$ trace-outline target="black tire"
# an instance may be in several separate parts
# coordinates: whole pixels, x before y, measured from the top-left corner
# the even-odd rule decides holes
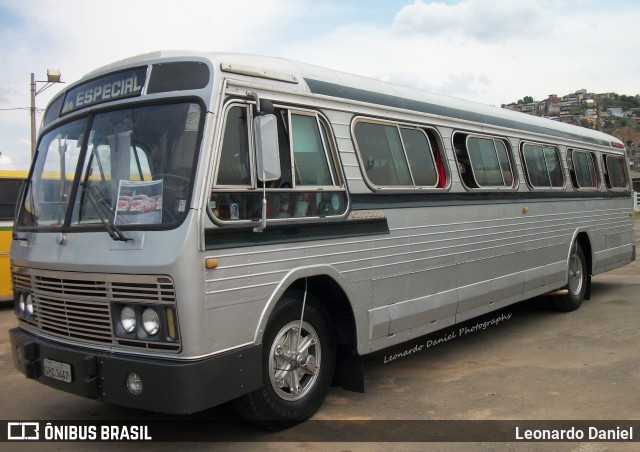
[[[588,282],[588,271],[583,250],[579,244],[575,243],[572,247],[569,259],[568,274],[568,283],[566,287],[566,293],[554,299],[554,304],[557,310],[565,312],[574,311],[580,307],[584,299]]]
[[[316,298],[307,293],[301,335],[298,343],[298,332],[303,302],[304,292],[292,289],[286,293],[272,312],[263,339],[262,370],[263,387],[234,401],[234,407],[241,416],[255,425],[270,430],[277,430],[290,427],[311,417],[323,403],[332,382],[335,363],[335,346],[330,321],[326,311]]]

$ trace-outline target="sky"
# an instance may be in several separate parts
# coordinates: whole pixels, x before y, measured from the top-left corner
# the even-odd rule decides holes
[[[238,52],[282,57],[497,106],[530,96],[539,101],[551,94],[565,95],[583,89],[597,93],[640,94],[640,40],[637,27],[640,22],[640,2],[636,0],[226,0],[108,0],[0,0],[0,168],[26,169],[30,163],[30,74],[35,72],[36,80],[45,80],[47,68],[59,68],[63,81],[70,84],[94,69],[124,58],[157,50],[184,50]],[[46,105],[64,85],[56,84],[36,97],[38,128]]]

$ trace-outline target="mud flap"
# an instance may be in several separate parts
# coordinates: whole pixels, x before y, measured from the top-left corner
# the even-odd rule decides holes
[[[362,362],[360,356],[356,354],[350,346],[345,344],[336,344],[336,365],[332,385],[341,387],[346,390],[360,393],[364,393],[364,379]]]

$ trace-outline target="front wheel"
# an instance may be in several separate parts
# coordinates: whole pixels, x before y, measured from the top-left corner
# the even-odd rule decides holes
[[[575,310],[579,308],[584,298],[588,281],[587,267],[584,253],[581,247],[577,242],[573,244],[571,251],[568,268],[568,283],[566,287],[566,293],[554,300],[555,308],[561,311],[567,312]]]
[[[234,406],[241,416],[262,428],[273,429],[287,428],[312,416],[322,404],[330,387],[335,363],[334,343],[328,316],[322,305],[312,295],[307,294],[304,311],[302,312],[304,293],[299,291],[289,291],[275,308],[268,323],[263,340],[263,355],[262,359],[263,387],[234,401]]]

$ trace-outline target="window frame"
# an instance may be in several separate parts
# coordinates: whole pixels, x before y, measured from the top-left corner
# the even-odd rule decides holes
[[[254,147],[253,141],[253,111],[252,104],[245,102],[233,101],[226,104],[222,111],[223,120],[219,132],[220,139],[217,147],[218,151],[215,158],[213,179],[211,185],[211,190],[215,187],[219,189],[232,189],[236,190],[245,189],[255,189],[257,182],[255,174],[256,173],[255,152],[251,152]],[[249,160],[250,184],[222,184],[218,185],[217,181],[220,175],[220,166],[222,159],[222,148],[224,144],[225,134],[230,110],[235,107],[244,108],[246,115],[247,123],[246,125]]]
[[[352,118],[351,134],[363,181],[373,192],[396,191],[407,191],[448,190],[450,186],[450,172],[446,164],[447,160],[444,150],[442,137],[435,127],[426,125],[362,116]],[[367,167],[355,130],[359,123],[364,123],[391,127],[395,128],[401,145],[404,158],[412,185],[399,184],[395,185],[380,185],[371,180],[367,172]],[[431,160],[436,178],[435,185],[416,185],[415,179],[402,134],[402,129],[419,131],[426,139],[429,158]],[[435,155],[436,151],[440,156],[440,165]],[[440,175],[439,164],[444,175],[444,180]],[[437,146],[435,150],[433,144],[434,140]],[[393,158],[391,152],[388,157]]]
[[[598,160],[594,152],[575,148],[567,148],[567,165],[569,170],[571,183],[574,189],[581,191],[598,191],[600,188],[600,178],[599,173]],[[580,186],[579,179],[575,165],[574,157],[576,153],[581,154],[586,154],[591,160],[592,174],[595,185],[591,186]]]
[[[630,186],[629,180],[628,167],[627,161],[623,155],[621,155],[610,153],[603,153],[602,156],[603,168],[604,180],[607,190],[612,191],[621,192],[628,191]],[[621,168],[619,168],[621,176],[624,177],[624,186],[613,186],[610,176],[610,172],[608,160],[610,157],[617,160],[620,162]]]
[[[0,221],[14,221],[16,216],[16,208],[20,201],[20,196],[26,182],[26,177],[7,176],[9,177],[0,177]],[[13,194],[15,194],[15,200],[12,202],[14,198]],[[13,191],[14,187],[18,190]]]
[[[520,148],[521,162],[523,166],[526,181],[529,188],[534,191],[557,191],[566,190],[567,184],[567,176],[565,173],[563,165],[562,154],[557,146],[546,143],[527,141],[522,141],[520,144]],[[535,185],[532,183],[526,156],[525,155],[525,149],[527,146],[538,147],[542,149],[543,155],[545,162],[546,173],[549,184],[544,186]],[[560,173],[562,176],[562,186],[554,186],[551,179],[551,174],[548,169],[548,162],[545,153],[546,148],[554,151],[557,158],[557,164],[559,165]]]
[[[324,127],[317,112],[313,110],[294,108],[287,108],[287,113],[289,129],[288,129],[290,148],[292,172],[292,181],[293,189],[300,187],[329,188],[333,189],[344,185],[338,176],[336,166],[337,163],[330,157],[334,152],[329,147],[328,140],[326,127]],[[298,176],[293,138],[293,115],[315,117],[318,132],[323,149],[323,153],[329,172],[332,181],[332,185],[312,185],[298,184],[296,180]]]
[[[189,207],[194,201],[197,188],[197,166],[203,152],[201,148],[204,141],[206,110],[203,99],[192,95],[146,100],[137,98],[114,104],[105,103],[92,106],[85,111],[68,113],[63,120],[54,122],[41,130],[36,157],[36,161],[29,173],[29,182],[23,191],[19,200],[20,208],[15,223],[15,229],[19,231],[66,232],[83,232],[105,231],[103,222],[77,224],[77,204],[81,201],[82,193],[78,187],[83,180],[90,146],[92,141],[91,132],[96,128],[96,118],[111,113],[121,113],[127,110],[136,111],[143,109],[157,107],[167,107],[191,104],[199,108],[199,118],[197,122],[197,129],[189,130],[194,133],[193,156],[190,165],[184,203],[185,209],[171,221],[156,223],[133,223],[125,224],[117,223],[118,228],[124,231],[157,231],[174,230],[184,223],[189,214]],[[68,181],[71,186],[63,222],[54,225],[26,223],[32,215],[29,211],[34,206],[27,206],[28,199],[32,197],[30,190],[35,178],[42,178],[42,168],[38,168],[43,140],[49,134],[78,121],[84,121],[83,143],[80,147],[78,158],[73,167],[74,178]],[[139,142],[137,147],[143,150],[148,147]],[[154,162],[162,162],[162,159],[147,161],[150,165]],[[175,155],[185,155],[180,152]]]
[[[453,151],[460,177],[461,184],[468,190],[478,191],[479,190],[497,190],[501,191],[506,190],[517,190],[519,186],[519,179],[511,144],[507,138],[494,135],[488,135],[462,131],[455,131],[452,135],[452,145]],[[504,185],[499,186],[485,185],[479,184],[472,158],[468,150],[469,139],[477,139],[492,141],[497,162]],[[466,156],[469,162],[468,169],[471,173],[475,187],[470,186],[463,180],[462,173],[462,164],[454,143],[458,135],[464,136],[464,141]],[[496,143],[497,142],[503,143],[505,149],[512,178],[511,184],[507,185],[505,180],[501,162]]]
[[[272,211],[273,216],[267,216],[267,224],[280,224],[293,221],[306,222],[328,221],[347,217],[351,203],[346,181],[334,135],[330,122],[321,111],[302,106],[282,104],[273,102],[274,113],[277,117],[278,123],[285,127],[282,131],[279,124],[280,141],[284,136],[288,143],[288,155],[291,165],[285,165],[288,169],[291,180],[290,186],[284,187],[269,186],[269,181],[264,189],[268,199],[272,200],[277,197],[283,198],[291,196],[300,198],[310,195],[327,195],[332,202],[335,195],[341,195],[338,213],[323,214],[318,211],[301,216],[296,213],[286,217],[280,217]],[[262,199],[263,187],[256,174],[257,169],[254,133],[255,101],[232,98],[221,108],[224,116],[218,129],[219,138],[216,144],[216,149],[207,205],[207,212],[214,223],[223,226],[255,226],[261,219],[252,217],[242,218],[242,205],[240,218],[226,218],[222,211],[223,206],[233,208],[232,204],[224,206],[225,197],[235,194],[239,196],[240,204],[245,201],[250,205],[252,196],[259,195]],[[296,115],[314,117],[324,156],[333,185],[304,185],[296,182],[297,172],[293,140],[292,116]],[[229,114],[233,107],[245,108],[246,113],[251,179],[251,183],[241,185],[217,184],[222,158],[222,150]]]

